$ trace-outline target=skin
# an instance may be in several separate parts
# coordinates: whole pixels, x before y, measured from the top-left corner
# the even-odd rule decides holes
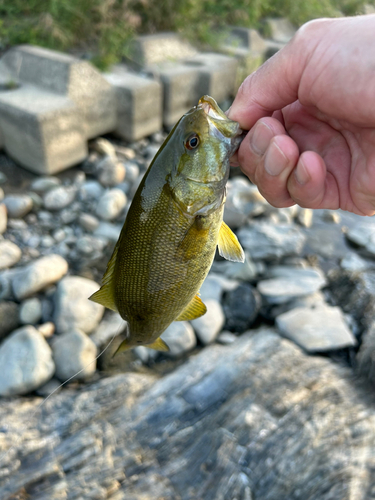
[[[302,26],[290,42],[244,81],[228,113],[229,118],[239,122],[242,128],[249,131],[231,163],[240,166],[243,171],[258,187],[263,196],[275,207],[286,207],[297,204],[303,207],[317,209],[341,209],[361,215],[375,215],[375,14],[348,18],[315,20]]]

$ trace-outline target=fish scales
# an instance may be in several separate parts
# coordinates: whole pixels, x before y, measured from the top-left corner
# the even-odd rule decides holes
[[[133,199],[118,241],[103,278],[102,287],[90,298],[118,312],[128,323],[127,338],[120,347],[120,351],[138,345],[146,345],[156,349],[167,350],[167,346],[159,337],[173,320],[193,319],[205,313],[206,309],[197,294],[211,266],[217,246],[223,256],[232,260],[243,261],[244,255],[236,237],[223,222],[225,187],[229,172],[229,159],[240,142],[240,130],[237,123],[228,120],[212,98],[205,96],[200,100],[199,104],[182,117],[159,150],[143,179]]]

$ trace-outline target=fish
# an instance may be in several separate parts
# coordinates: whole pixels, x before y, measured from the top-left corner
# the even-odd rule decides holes
[[[202,316],[207,310],[199,295],[199,290],[211,267],[217,247],[220,255],[226,259],[237,262],[244,262],[244,252],[236,236],[223,220],[226,186],[230,169],[229,160],[239,146],[243,135],[238,123],[228,119],[211,96],[203,96],[196,105],[183,115],[171,131],[155,156],[136,191],[118,240],[107,266],[100,289],[88,298],[118,313],[127,323],[125,339],[114,354],[142,345],[156,350],[169,351],[168,345],[159,337],[173,321],[191,320]]]

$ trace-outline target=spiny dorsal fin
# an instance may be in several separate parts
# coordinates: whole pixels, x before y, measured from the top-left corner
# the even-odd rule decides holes
[[[100,289],[88,298],[118,313],[118,309],[115,302],[114,289],[114,285],[113,276],[116,262],[120,239],[117,242],[110,260],[107,265],[106,271],[103,277],[102,281],[102,285]]]
[[[155,350],[167,352],[170,351],[170,350],[167,344],[159,337],[156,341],[151,344],[146,344],[145,346],[147,347]]]
[[[175,321],[186,321],[194,319],[199,317],[205,314],[207,310],[207,308],[198,295],[195,295],[191,301],[188,305],[180,314]]]
[[[244,252],[236,236],[228,226],[223,221],[220,229],[219,236],[218,246],[219,254],[226,259],[231,261],[238,262],[244,262],[245,258]]]

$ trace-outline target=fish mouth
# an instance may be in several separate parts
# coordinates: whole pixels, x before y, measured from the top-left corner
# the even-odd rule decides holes
[[[221,109],[213,98],[205,94],[198,102],[197,109],[202,109],[208,117],[209,121],[212,126],[210,127],[214,135],[220,136],[230,140],[230,155],[233,155],[237,150],[246,134],[240,127],[238,123],[229,119]]]

